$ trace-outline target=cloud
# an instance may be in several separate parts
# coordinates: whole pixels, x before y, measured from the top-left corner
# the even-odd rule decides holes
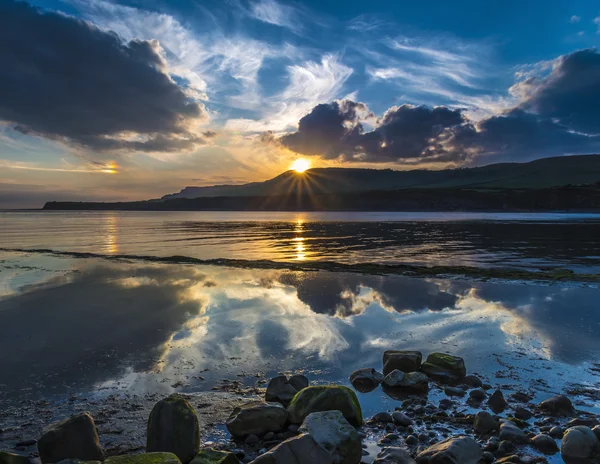
[[[569,22],[573,24],[578,23],[580,22],[581,18],[580,16],[574,15],[570,18]]]
[[[12,47],[4,47],[0,53],[3,65],[0,71],[0,120],[7,122],[20,132],[58,140],[96,150],[176,151],[190,149],[205,141],[193,133],[193,126],[207,118],[207,113],[203,105],[190,98],[168,75],[158,41],[136,40],[124,44],[116,34],[103,31],[87,22],[53,12],[43,12],[26,4],[9,2],[0,5],[0,40]]]
[[[270,24],[289,29],[295,33],[299,33],[303,30],[301,24],[297,19],[299,13],[297,9],[291,6],[280,4],[273,0],[260,0],[252,3],[248,14],[255,19]]]

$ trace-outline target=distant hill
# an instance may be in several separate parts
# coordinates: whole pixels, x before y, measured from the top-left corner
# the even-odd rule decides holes
[[[421,189],[539,189],[570,185],[588,185],[600,182],[600,155],[580,155],[546,158],[540,159],[526,163],[507,163],[493,164],[481,167],[453,169],[435,171],[425,170],[412,170],[406,171],[342,168],[313,168],[300,175],[294,171],[288,171],[270,180],[239,185],[222,185],[203,187],[186,187],[178,193],[163,196],[161,200],[171,200],[180,198],[237,197],[309,194],[315,195],[328,194],[350,194],[376,190]]]

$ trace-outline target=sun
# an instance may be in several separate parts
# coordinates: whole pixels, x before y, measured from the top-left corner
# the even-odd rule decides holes
[[[306,159],[302,158],[298,158],[300,159],[295,160],[291,166],[290,168],[298,173],[301,173],[305,171],[310,168],[310,161]]]

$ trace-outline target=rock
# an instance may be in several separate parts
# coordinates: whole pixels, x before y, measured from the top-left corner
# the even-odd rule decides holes
[[[30,464],[30,461],[28,457],[20,455],[9,453],[4,451],[0,451],[0,464]]]
[[[567,397],[562,395],[559,395],[543,401],[539,405],[540,410],[547,414],[554,416],[566,416],[572,414],[574,411],[571,401]]]
[[[457,396],[462,397],[465,395],[465,391],[463,389],[456,387],[451,387],[449,386],[444,389],[445,394],[448,396]]]
[[[240,462],[236,456],[236,455],[231,452],[207,448],[200,451],[196,456],[191,462],[190,464],[239,464]]]
[[[257,436],[253,434],[249,435],[248,435],[244,441],[244,444],[248,446],[252,446],[257,444],[260,442],[260,438]],[[273,432],[268,432],[271,433]]]
[[[518,419],[526,421],[530,419],[533,415],[533,413],[527,409],[522,407],[516,407],[514,411],[514,417],[518,418]]]
[[[458,381],[464,378],[466,374],[466,369],[464,361],[462,358],[442,353],[433,353],[428,356],[426,361],[421,365],[421,372],[425,373],[429,377],[437,379],[444,382],[453,382]]]
[[[427,393],[429,389],[429,381],[428,377],[424,374],[420,372],[412,372],[410,373],[406,373],[403,379],[399,384],[399,388],[400,388],[417,392]]]
[[[472,400],[479,403],[484,400],[486,395],[484,391],[481,389],[474,389],[469,392],[469,395]]]
[[[405,373],[398,369],[395,369],[388,374],[387,374],[383,380],[383,384],[387,387],[392,388],[398,388],[405,376]]]
[[[379,412],[373,416],[372,420],[382,423],[392,423],[393,421],[392,417],[389,413],[385,412]]]
[[[264,454],[263,454],[250,463],[252,464],[332,464],[333,462],[329,453],[316,442],[314,438],[307,434],[303,434],[296,437],[291,438],[281,443]]]
[[[558,426],[554,426],[548,432],[551,437],[558,438],[562,438],[564,434],[564,431],[562,427]]]
[[[476,376],[472,375],[467,375],[462,379],[462,383],[463,383],[468,386],[474,388],[480,388],[483,386],[483,382]]]
[[[502,440],[498,445],[498,447],[496,453],[498,457],[506,456],[511,455],[515,452],[516,448],[515,444],[513,442],[506,440]]]
[[[590,417],[588,418],[575,418],[571,420],[564,425],[565,428],[570,428],[572,427],[581,425],[586,426],[591,428],[597,425],[598,425],[598,421],[596,418]]]
[[[420,464],[435,464],[439,463],[450,464],[477,464],[482,456],[482,451],[479,445],[473,438],[464,436],[449,438],[430,447],[417,455],[416,461]]]
[[[544,434],[538,434],[532,438],[532,443],[535,448],[543,453],[548,454],[556,454],[559,450],[558,446],[556,442],[553,438],[548,435]]]
[[[375,460],[373,464],[416,464],[416,462],[405,449],[396,447],[387,447],[380,451]]]
[[[62,460],[74,458],[89,461],[101,461],[105,459],[100,444],[97,429],[92,417],[88,412],[83,412],[61,421],[53,423],[43,429],[42,435],[37,444],[39,455],[42,463],[57,463]]]
[[[498,429],[499,425],[498,421],[489,413],[485,411],[480,411],[474,416],[473,427],[476,433],[481,434],[488,434]]]
[[[524,444],[529,442],[529,439],[523,431],[510,421],[506,421],[501,424],[499,438],[504,441],[504,440],[509,441],[516,444]]]
[[[328,386],[310,386],[300,391],[293,399],[288,407],[289,415],[289,421],[294,424],[301,424],[308,415],[314,412],[319,412],[333,410],[339,410],[352,425],[358,426],[362,425],[363,420],[361,407],[355,393],[350,389],[343,386],[332,385]]]
[[[415,435],[408,435],[405,439],[405,443],[410,446],[416,445],[417,444],[419,440],[418,439]]]
[[[282,430],[288,418],[288,412],[280,403],[270,402],[254,401],[235,408],[229,417],[226,422],[226,426],[233,437],[242,438],[252,434],[257,435],[262,435],[268,432],[277,432]]]
[[[577,426],[566,430],[562,440],[561,455],[564,461],[568,463],[575,462],[580,462],[577,460],[587,459],[591,458],[598,449],[599,444],[595,434],[589,427],[583,426]]]
[[[413,420],[410,418],[405,414],[399,411],[396,411],[391,414],[392,418],[394,424],[399,425],[405,427],[407,427],[413,424]]]
[[[148,420],[147,429],[147,443],[146,448],[147,452],[165,452],[175,454],[181,462],[188,463],[197,455],[200,445],[200,434],[198,418],[194,409],[191,405],[183,396],[175,394],[160,401],[153,407]]]
[[[503,394],[500,390],[496,390],[490,397],[487,403],[491,410],[496,414],[503,412],[507,408],[508,404],[504,398]]]
[[[494,455],[490,452],[488,451],[484,451],[482,455],[482,460],[486,462],[487,463],[492,463],[495,459]]]
[[[362,455],[361,441],[356,430],[344,417],[340,411],[323,411],[309,414],[302,424],[299,430],[300,432],[310,434],[320,446],[324,448],[330,455],[334,464],[356,464],[360,463]]]
[[[265,393],[265,400],[268,402],[278,402],[285,406],[287,406],[291,400],[299,390],[290,382],[287,377],[282,375],[275,377],[270,380]]]
[[[105,460],[103,464],[181,464],[177,456],[172,453],[162,452],[152,452],[148,453],[133,455],[122,455],[110,457]]]
[[[389,350],[384,352],[383,357],[383,374],[386,375],[396,369],[406,373],[418,371],[421,366],[422,358],[422,354],[417,351],[405,351]]]
[[[291,376],[288,381],[288,383],[294,387],[297,391],[299,391],[309,386],[309,381],[307,377],[303,375],[298,374]]]
[[[362,392],[369,392],[373,390],[379,386],[382,382],[384,378],[383,375],[372,368],[363,368],[355,371],[351,374],[349,379],[352,385],[357,391]]]
[[[516,392],[510,395],[510,399],[516,402],[522,403],[526,403],[530,402],[533,398],[532,396],[524,392]]]
[[[600,440],[600,426],[596,426],[592,428],[592,430],[595,434],[598,439]],[[561,435],[562,437],[562,434]]]

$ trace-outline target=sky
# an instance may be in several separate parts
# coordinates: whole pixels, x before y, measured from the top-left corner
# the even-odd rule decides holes
[[[28,2],[0,1],[0,187],[0,208],[40,207],[49,200],[132,200],[156,198],[191,185],[235,184],[265,180],[287,170],[298,159],[308,160],[313,167],[367,167],[380,169],[455,168],[600,151],[600,55],[596,49],[600,38],[600,0],[414,1],[315,1],[293,2],[273,0],[32,0]]]

